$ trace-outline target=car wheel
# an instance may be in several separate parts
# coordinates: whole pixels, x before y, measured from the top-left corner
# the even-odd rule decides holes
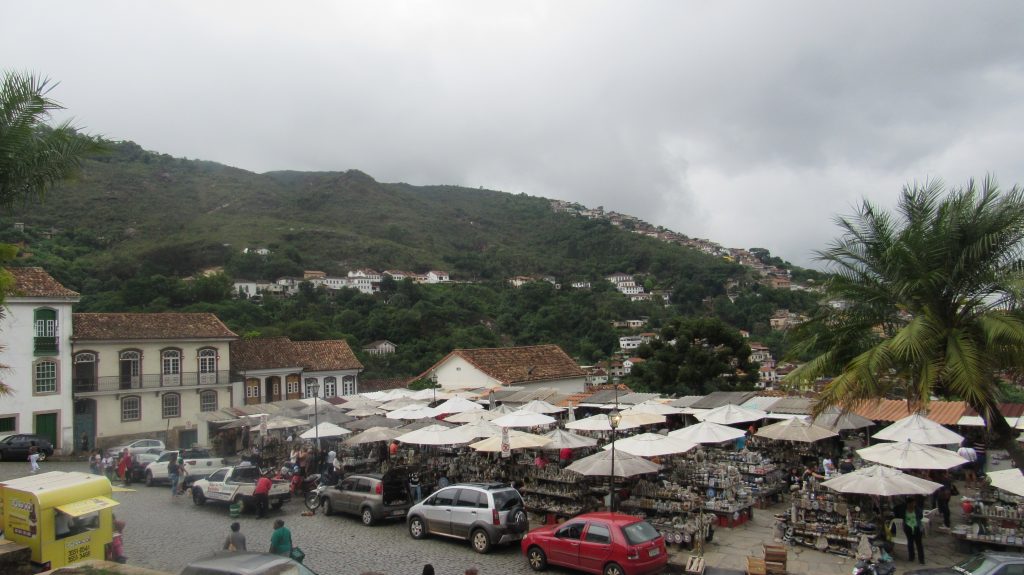
[[[490,539],[486,531],[482,529],[476,529],[471,534],[471,543],[474,550],[479,553],[484,554],[490,551],[491,545]]]
[[[145,484],[147,487],[151,487],[155,484],[154,479],[151,471],[147,471],[146,474],[145,480]]]
[[[546,555],[540,547],[536,546],[531,546],[527,553],[527,557],[529,565],[534,571],[541,571],[547,568],[547,562]]]
[[[426,537],[427,533],[424,523],[420,517],[414,517],[409,520],[409,532],[413,539],[422,539]]]
[[[197,488],[192,488],[192,495],[193,503],[198,506],[205,505],[206,499],[201,489]]]
[[[511,530],[515,533],[522,533],[528,530],[529,524],[528,518],[525,510],[521,507],[515,507],[510,513],[508,517],[508,524]]]
[[[369,507],[364,507],[361,512],[361,519],[362,523],[366,526],[372,526],[374,523],[374,517],[372,511]]]
[[[38,455],[38,461],[41,462],[45,461],[47,458],[47,453],[44,451],[40,451]]]
[[[323,497],[324,513],[326,515],[333,515],[334,511],[332,503],[330,497]]]
[[[623,568],[618,564],[613,562],[606,565],[603,571],[603,575],[625,575]]]

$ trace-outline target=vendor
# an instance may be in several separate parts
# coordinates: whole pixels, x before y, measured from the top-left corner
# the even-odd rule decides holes
[[[572,449],[565,447],[559,451],[559,462],[560,466],[564,468],[570,464],[572,460]]]
[[[58,510],[55,517],[55,538],[60,539],[71,535],[72,531],[72,520],[71,516]]]

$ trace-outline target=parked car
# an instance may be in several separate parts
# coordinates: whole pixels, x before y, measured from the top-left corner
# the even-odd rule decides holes
[[[469,540],[474,550],[480,553],[487,553],[493,545],[521,540],[528,526],[524,503],[518,491],[504,483],[462,483],[440,489],[408,510],[407,523],[410,534],[414,539],[421,539],[430,534],[434,534]]]
[[[923,568],[907,572],[907,575],[1015,575],[1019,573],[1024,573],[1024,556],[1018,553],[986,551],[977,554],[951,567],[931,568]]]
[[[606,575],[645,575],[661,571],[669,560],[663,536],[652,526],[640,517],[619,513],[599,512],[580,515],[560,524],[543,526],[529,532],[521,543],[521,548],[532,570],[541,571],[551,564],[591,573]]]
[[[206,448],[193,448],[180,451],[181,456],[184,460],[187,473],[184,485],[189,486],[196,480],[208,477],[215,471],[225,465],[225,459],[215,456]],[[179,456],[179,451],[172,451],[165,451],[148,467],[144,476],[147,487],[151,486],[158,482],[165,483],[169,481],[167,470],[169,462]]]
[[[191,562],[180,571],[178,575],[318,575],[307,567],[289,558],[274,554],[250,552],[224,552]]]
[[[364,525],[368,526],[384,519],[404,518],[411,505],[407,487],[407,474],[401,471],[393,470],[385,474],[352,474],[333,486],[325,486],[317,492],[326,516],[338,512],[358,515]]]
[[[53,446],[49,439],[43,436],[34,434],[7,434],[0,437],[0,460],[8,459],[13,460],[27,460],[30,448],[34,445],[37,447],[40,455],[39,460],[42,461],[53,454]]]
[[[126,483],[130,483],[143,481],[146,477],[147,469],[148,465],[158,459],[159,455],[151,453],[142,453],[131,456],[131,464],[126,471]]]
[[[121,454],[126,448],[131,455],[143,453],[162,453],[166,448],[164,442],[160,440],[152,439],[141,439],[129,443],[109,448],[108,451],[112,454]]]
[[[217,470],[207,478],[196,480],[191,489],[192,498],[195,505],[203,505],[208,501],[213,501],[232,504],[240,502],[247,508],[253,508],[254,504],[253,494],[257,480],[261,474],[259,468],[248,464],[244,464],[234,467],[225,467]],[[279,509],[291,496],[290,483],[279,480],[274,480],[268,498],[272,508]]]

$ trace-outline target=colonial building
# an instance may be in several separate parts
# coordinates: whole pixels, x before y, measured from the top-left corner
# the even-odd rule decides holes
[[[75,445],[72,425],[71,362],[72,305],[79,301],[79,294],[62,285],[40,267],[6,269],[13,277],[13,283],[8,290],[0,323],[3,344],[0,348],[0,364],[5,366],[0,376],[0,381],[10,387],[11,393],[0,400],[0,432],[34,433],[48,437],[57,450],[67,453],[73,452]]]
[[[554,388],[564,393],[576,393],[584,390],[587,374],[580,366],[557,345],[540,345],[536,346],[455,350],[415,379],[429,378],[436,373],[438,383],[445,389],[466,389],[505,386]]]
[[[207,444],[208,430],[202,414],[231,406],[230,355],[229,343],[238,337],[214,315],[206,313],[74,313],[73,358],[74,431],[76,440],[83,434],[89,436],[91,445],[110,446],[128,439],[142,436],[163,439],[169,446],[189,446],[196,443]]]
[[[231,342],[232,374],[236,396],[246,405],[272,402],[281,400],[313,397],[315,388],[319,388],[318,397],[328,398],[359,393],[358,376],[363,368],[346,342],[342,340],[312,341],[293,341],[283,338],[259,338]]]

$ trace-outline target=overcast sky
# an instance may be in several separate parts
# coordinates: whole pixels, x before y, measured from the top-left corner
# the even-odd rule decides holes
[[[803,265],[837,233],[833,216],[850,213],[862,197],[891,206],[904,183],[939,178],[953,186],[992,172],[1005,187],[1024,181],[1024,2],[783,2],[585,1],[263,2],[86,2],[5,2],[0,20],[0,68],[33,71],[61,82],[53,94],[88,131],[168,154],[216,161],[254,171],[360,169],[380,181],[477,186],[604,206],[695,237],[708,238],[730,247],[767,247],[775,254]]]

